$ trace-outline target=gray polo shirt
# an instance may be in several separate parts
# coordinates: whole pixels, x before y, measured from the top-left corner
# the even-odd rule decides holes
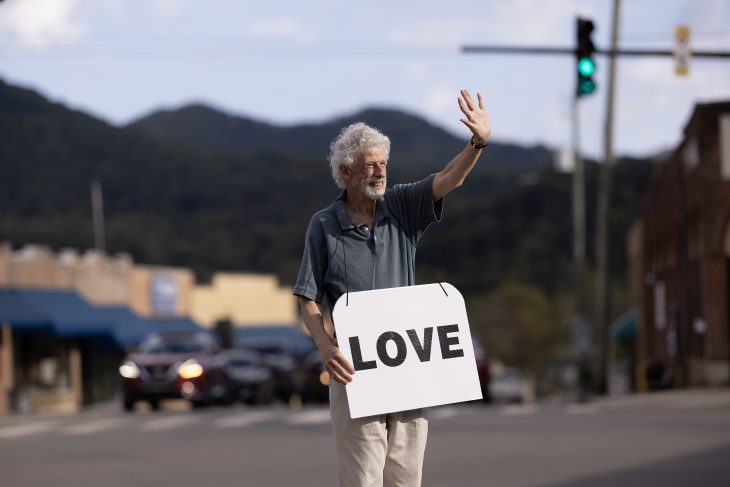
[[[377,202],[374,229],[364,225],[354,225],[346,208],[344,190],[329,206],[313,215],[306,233],[303,257],[293,294],[305,297],[320,304],[326,295],[329,307],[333,308],[337,300],[349,288],[349,292],[415,285],[415,245],[430,224],[441,219],[443,199],[433,203],[433,181],[436,175],[431,175],[420,182],[396,185],[386,191],[384,197]]]

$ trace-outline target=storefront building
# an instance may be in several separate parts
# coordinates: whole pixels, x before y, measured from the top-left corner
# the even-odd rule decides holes
[[[659,168],[644,196],[640,219],[635,224],[628,238],[630,287],[638,312],[637,359],[649,390],[675,386],[718,385],[730,383],[730,324],[728,303],[730,294],[730,102],[697,105],[685,129],[683,141],[666,164]]]

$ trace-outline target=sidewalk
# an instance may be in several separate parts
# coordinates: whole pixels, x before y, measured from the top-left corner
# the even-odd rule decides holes
[[[708,388],[678,389],[645,393],[630,394],[622,396],[610,397],[593,397],[589,403],[600,405],[606,409],[617,408],[646,407],[668,409],[725,408],[730,409],[730,387],[723,388]]]

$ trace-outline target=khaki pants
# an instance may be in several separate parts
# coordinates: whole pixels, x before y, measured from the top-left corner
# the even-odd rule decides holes
[[[330,409],[338,458],[338,486],[343,487],[416,487],[421,485],[422,468],[428,429],[428,422],[422,409],[354,419],[350,418],[345,386],[334,381],[330,381],[329,393],[330,397]]]

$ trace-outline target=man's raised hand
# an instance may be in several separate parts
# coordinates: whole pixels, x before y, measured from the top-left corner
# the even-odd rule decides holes
[[[475,104],[467,90],[460,90],[461,95],[458,99],[458,103],[461,110],[466,117],[459,120],[465,124],[474,135],[474,144],[486,144],[491,134],[491,125],[487,114],[484,108],[483,101],[481,94],[477,92],[478,104]]]

